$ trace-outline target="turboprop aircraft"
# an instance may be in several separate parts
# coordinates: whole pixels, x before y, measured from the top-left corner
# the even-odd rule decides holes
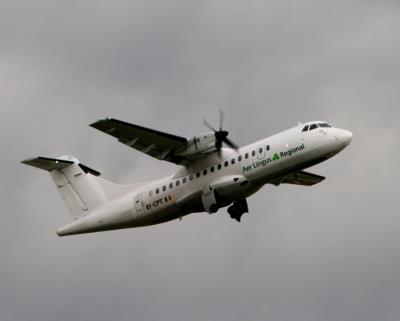
[[[101,178],[99,172],[81,163],[74,156],[63,156],[56,158],[39,157],[26,160],[22,163],[48,171],[64,201],[74,221],[56,231],[61,236],[153,225],[181,218],[186,215],[197,212],[215,213],[221,208],[229,206],[228,212],[232,218],[240,222],[242,215],[248,212],[247,197],[255,193],[265,184],[292,184],[310,186],[318,183],[326,178],[303,170],[332,157],[349,145],[352,139],[352,133],[346,130],[332,127],[323,121],[313,121],[301,124],[272,136],[240,148],[228,138],[228,132],[222,129],[223,114],[221,112],[219,131],[205,122],[210,131],[189,139],[110,118],[97,121],[89,126],[115,137],[120,142],[160,160],[175,163],[181,167],[172,175],[155,181],[130,185],[119,185]]]

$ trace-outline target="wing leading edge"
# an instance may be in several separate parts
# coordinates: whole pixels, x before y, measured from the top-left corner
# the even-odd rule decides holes
[[[177,164],[181,164],[184,158],[174,156],[174,152],[187,146],[187,138],[182,137],[166,133],[152,129],[132,124],[111,118],[106,119],[100,120],[90,125],[92,127],[97,129],[118,139],[118,141],[135,149],[158,159],[168,161]]]

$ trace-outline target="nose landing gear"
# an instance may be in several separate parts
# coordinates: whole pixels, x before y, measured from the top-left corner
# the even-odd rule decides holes
[[[228,208],[228,213],[229,213],[231,218],[237,220],[239,223],[241,218],[241,217],[244,213],[248,213],[248,207],[246,199],[239,199],[241,200],[234,201],[232,205]]]

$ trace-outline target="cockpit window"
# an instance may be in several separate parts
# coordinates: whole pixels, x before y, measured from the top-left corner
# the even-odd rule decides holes
[[[304,132],[308,131],[308,129],[309,125],[307,125],[303,128],[302,132]]]
[[[312,124],[311,126],[310,124],[309,130],[312,130],[318,128],[317,124]]]
[[[319,123],[319,125],[318,123],[319,127],[331,128],[331,126],[329,124],[325,123]]]

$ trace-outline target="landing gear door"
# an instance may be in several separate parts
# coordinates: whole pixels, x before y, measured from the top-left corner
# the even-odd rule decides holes
[[[134,199],[134,208],[137,215],[141,215],[144,214],[143,204],[142,199],[142,195],[140,194],[138,195],[136,195]]]

